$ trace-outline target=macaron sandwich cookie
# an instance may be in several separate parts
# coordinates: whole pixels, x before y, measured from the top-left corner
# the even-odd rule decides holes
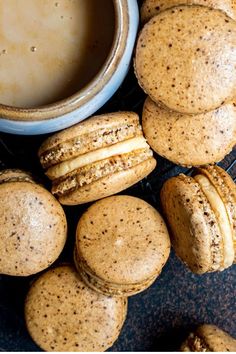
[[[176,6],[183,5],[200,5],[222,10],[229,16],[234,19],[236,19],[236,5],[234,0],[144,0],[141,9],[141,19],[142,23],[146,23],[153,17],[162,11]]]
[[[230,101],[235,97],[236,91],[236,22],[226,15],[223,11],[202,6],[195,5],[191,6],[181,5],[161,12],[152,18],[142,29],[138,39],[134,63],[136,75],[140,85],[153,101],[177,112],[189,114],[197,114],[213,110]]]
[[[0,273],[15,276],[27,276],[42,271],[51,265],[59,256],[63,248],[66,241],[67,231],[67,224],[64,212],[61,206],[51,193],[41,186],[35,183],[31,175],[23,171],[17,170],[4,170],[0,172]]]
[[[122,298],[116,299],[99,294],[86,286],[82,281],[79,275],[73,267],[69,265],[62,265],[48,271],[39,277],[33,284],[28,293],[25,304],[25,317],[28,330],[34,341],[45,351],[66,352],[102,352],[109,348],[116,340],[121,330],[126,316],[127,308],[127,298]]]
[[[188,267],[194,272],[200,274],[207,272],[221,271],[231,266],[236,261],[236,187],[232,179],[224,170],[217,166],[211,165],[203,167],[197,168],[194,172],[192,177],[182,174],[166,181],[161,191],[161,200],[164,212],[169,224],[173,246],[177,254]]]
[[[121,296],[131,296],[144,290],[152,284],[159,275],[169,256],[170,250],[170,242],[168,232],[165,224],[159,213],[150,205],[138,198],[123,195],[109,197],[96,202],[82,215],[77,227],[75,253],[75,264],[85,283],[95,290],[106,295]]]
[[[143,110],[142,123],[144,134],[149,144],[155,152],[176,164],[188,167],[209,164],[221,161],[233,148],[236,143],[236,105],[233,103],[224,104],[218,109],[205,113],[198,114],[193,117],[192,115],[179,113],[169,110],[156,104],[148,97],[145,102]]]
[[[92,117],[85,121],[52,136],[44,142],[39,151],[39,155],[42,166],[46,169],[46,174],[53,182],[52,193],[57,196],[62,204],[69,205],[75,205],[93,201],[119,192],[129,187],[142,179],[150,173],[156,167],[156,162],[152,155],[152,152],[143,135],[138,116],[134,113],[130,112],[119,112]]]
[[[236,352],[236,340],[224,331],[213,325],[204,324],[198,327],[197,330],[190,334],[186,340],[181,347],[181,351],[186,352]]]

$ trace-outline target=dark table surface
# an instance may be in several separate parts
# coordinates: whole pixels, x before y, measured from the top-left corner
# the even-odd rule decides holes
[[[172,251],[169,259],[161,274],[154,284],[144,292],[129,299],[128,315],[120,337],[110,351],[178,351],[181,342],[186,336],[190,330],[203,323],[211,323],[217,325],[236,337],[236,265],[225,271],[201,276],[192,274],[181,262]],[[25,327],[23,310],[25,296],[34,277],[23,278],[17,277],[0,276],[0,351],[40,351],[29,336]],[[24,137],[0,134],[0,168],[19,168],[31,171],[43,183],[50,189],[49,182],[44,176],[37,157],[37,151],[45,136]],[[122,193],[137,196],[150,203],[160,211],[159,191],[165,180],[181,172],[191,173],[188,169],[179,167],[160,157],[156,156],[158,162],[155,171],[145,179],[136,185]],[[142,107],[145,96],[138,86],[132,68],[122,86],[112,99],[98,113],[110,112],[120,110],[130,110],[135,111],[141,115]],[[64,207],[68,219],[69,229],[67,245],[57,263],[64,261],[71,261],[76,226],[79,218],[88,205],[74,207]],[[218,164],[228,170],[232,177],[236,179],[236,151],[234,151]]]

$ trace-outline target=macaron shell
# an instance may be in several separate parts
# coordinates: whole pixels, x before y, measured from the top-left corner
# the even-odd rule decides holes
[[[179,175],[168,180],[164,185],[161,191],[161,198],[162,206],[170,227],[172,244],[176,253],[182,260],[194,273],[201,274],[212,271],[217,270],[221,267],[223,259],[222,239],[215,215],[211,209],[210,205],[200,188],[193,178],[183,175]]]
[[[106,282],[98,278],[94,275],[90,275],[87,270],[83,269],[84,264],[78,258],[78,254],[75,248],[74,257],[74,261],[76,268],[84,282],[91,288],[96,291],[102,294],[109,296],[122,297],[127,296],[127,297],[135,295],[143,291],[149,287],[154,283],[158,276],[156,275],[145,281],[141,283],[137,284],[123,285],[111,283]]]
[[[40,148],[38,153],[39,157],[48,150],[54,148],[63,143],[82,135],[91,133],[102,128],[112,129],[110,128],[115,127],[121,125],[126,125],[132,122],[132,123],[136,122],[138,125],[139,119],[137,114],[133,112],[122,111],[122,112],[109,113],[92,117],[71,127],[53,135],[44,141]]]
[[[197,329],[196,333],[199,337],[203,339],[209,348],[211,352],[236,352],[236,340],[229,335],[229,334],[224,331],[213,325],[202,325]]]
[[[236,6],[234,0],[145,0],[141,8],[141,19],[142,23],[146,23],[153,17],[162,11],[175,6],[182,5],[201,5],[206,6],[224,11],[227,15],[234,19],[236,18]]]
[[[227,104],[215,110],[210,112],[192,116],[171,111],[157,105],[149,98],[147,98],[144,105],[142,119],[142,124],[145,137],[152,148],[156,153],[179,165],[186,166],[196,166],[208,164],[220,161],[230,152],[236,143],[236,108],[233,103]]]
[[[141,180],[153,171],[156,166],[156,160],[153,158],[149,158],[149,159],[129,169],[109,175],[96,181],[92,183],[79,188],[72,192],[60,197],[59,198],[60,203],[64,205],[76,205],[94,201],[118,193],[123,190],[128,188],[134,184]]]
[[[137,44],[135,59],[135,71],[140,85],[143,89],[156,103],[160,103],[172,110],[183,113],[196,114],[206,112],[220,107],[224,102],[228,102],[235,97],[236,89],[236,59],[235,55],[236,41],[236,22],[221,11],[202,6],[179,6],[161,12],[148,22],[141,31]]]
[[[216,165],[211,166],[205,166],[197,169],[199,172],[203,174],[209,179],[216,189],[222,200],[226,208],[231,225],[234,242],[234,249],[236,253],[236,187],[234,182],[228,173],[223,169]],[[236,263],[236,256],[235,254],[235,258],[234,262]]]
[[[82,281],[79,275],[72,266],[65,265],[52,269],[41,276],[32,286],[26,299],[25,308],[25,317],[28,330],[35,342],[43,349],[47,351],[84,352],[104,351],[110,347],[117,338],[123,325],[126,316],[127,306],[127,302],[126,298],[116,298],[116,299],[99,294],[87,287]]]
[[[170,242],[168,232],[165,224],[161,216],[151,205],[140,199],[122,195],[103,199],[93,204],[82,216],[78,223],[76,235],[76,243],[78,256],[91,272],[107,283],[114,283],[118,286],[143,283],[150,280],[150,278],[158,275],[166,262],[168,258],[170,250]]]
[[[0,232],[0,273],[9,275],[20,276],[26,276],[37,273],[50,266],[59,256],[65,244],[67,231],[67,225],[65,215],[63,209],[54,197],[44,188],[36,184],[25,182],[9,182],[0,184],[0,223],[1,227]]]
[[[33,178],[30,173],[17,169],[8,169],[0,171],[0,184],[7,182],[17,181],[21,181],[30,182],[34,183],[34,182]]]

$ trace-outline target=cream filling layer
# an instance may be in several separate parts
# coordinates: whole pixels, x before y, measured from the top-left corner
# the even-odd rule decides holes
[[[208,200],[215,215],[217,220],[223,237],[224,255],[223,267],[224,269],[232,265],[234,261],[234,255],[235,257],[234,250],[233,237],[231,229],[230,220],[229,220],[226,208],[222,200],[215,187],[211,183],[207,177],[203,175],[197,175],[193,178],[197,181]]]
[[[86,153],[77,157],[63,162],[57,165],[52,167],[47,170],[46,174],[49,178],[53,180],[61,177],[75,170],[100,160],[106,159],[113,156],[117,155],[126,154],[135,150],[150,148],[143,136],[138,136],[140,137],[133,138],[110,146]]]

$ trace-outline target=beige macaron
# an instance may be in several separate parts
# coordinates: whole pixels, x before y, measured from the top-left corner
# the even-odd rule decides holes
[[[231,266],[236,259],[236,187],[230,176],[222,169],[215,165],[211,165],[195,169],[192,177],[181,174],[168,180],[164,185],[161,191],[161,200],[164,212],[170,227],[172,243],[176,253],[189,268],[194,272],[199,274],[216,271],[221,271]]]
[[[236,93],[236,22],[229,17],[222,11],[202,6],[187,6],[183,5],[165,10],[151,19],[142,29],[138,39],[134,64],[136,75],[141,86],[144,90],[155,102],[163,105],[174,111],[191,114],[203,113],[220,107],[224,102],[228,102],[234,98]]]
[[[121,298],[117,299],[99,294],[86,286],[82,281],[79,275],[73,267],[68,265],[63,265],[48,271],[39,277],[33,284],[27,296],[25,304],[25,317],[28,330],[34,341],[45,351],[68,352],[101,352],[111,347],[119,335],[126,317],[127,307],[127,298]]]
[[[236,7],[235,0],[144,0],[144,1],[141,7],[141,19],[142,23],[146,23],[153,17],[162,11],[180,5],[201,5],[206,6],[212,8],[219,9],[225,12],[229,16],[234,19],[236,19]]]
[[[198,327],[197,330],[190,334],[186,340],[181,347],[181,351],[188,352],[236,352],[236,340],[224,331],[213,325],[204,324]]]
[[[31,176],[27,172],[16,170],[4,170],[0,172],[0,269],[0,273],[15,276],[27,276],[42,271],[51,265],[59,256],[65,244],[67,233],[67,224],[65,215],[61,206],[55,198],[44,188],[40,185],[36,184]]]
[[[143,136],[142,129],[139,123],[139,119],[138,115],[132,112],[117,112],[93,117],[68,129],[54,135],[46,140],[41,147],[39,151],[39,155],[42,166],[46,169],[46,174],[53,182],[52,193],[56,195],[61,203],[67,205],[75,205],[93,201],[119,192],[129,187],[142,179],[150,173],[156,167],[156,162],[149,146]]]
[[[160,273],[169,256],[170,248],[170,242],[168,232],[165,224],[159,213],[150,205],[141,199],[129,196],[115,196],[103,199],[93,204],[82,216],[77,226],[75,256],[75,263],[79,272],[86,283],[94,289],[104,294],[118,296],[130,296],[142,291],[152,284]]]
[[[179,165],[186,166],[196,166],[214,163],[223,159],[232,149],[236,143],[236,105],[233,103],[226,104],[213,111],[192,116],[193,115],[183,114],[168,110],[156,104],[149,98],[147,98],[143,109],[142,124],[145,136],[152,149],[160,155]]]

